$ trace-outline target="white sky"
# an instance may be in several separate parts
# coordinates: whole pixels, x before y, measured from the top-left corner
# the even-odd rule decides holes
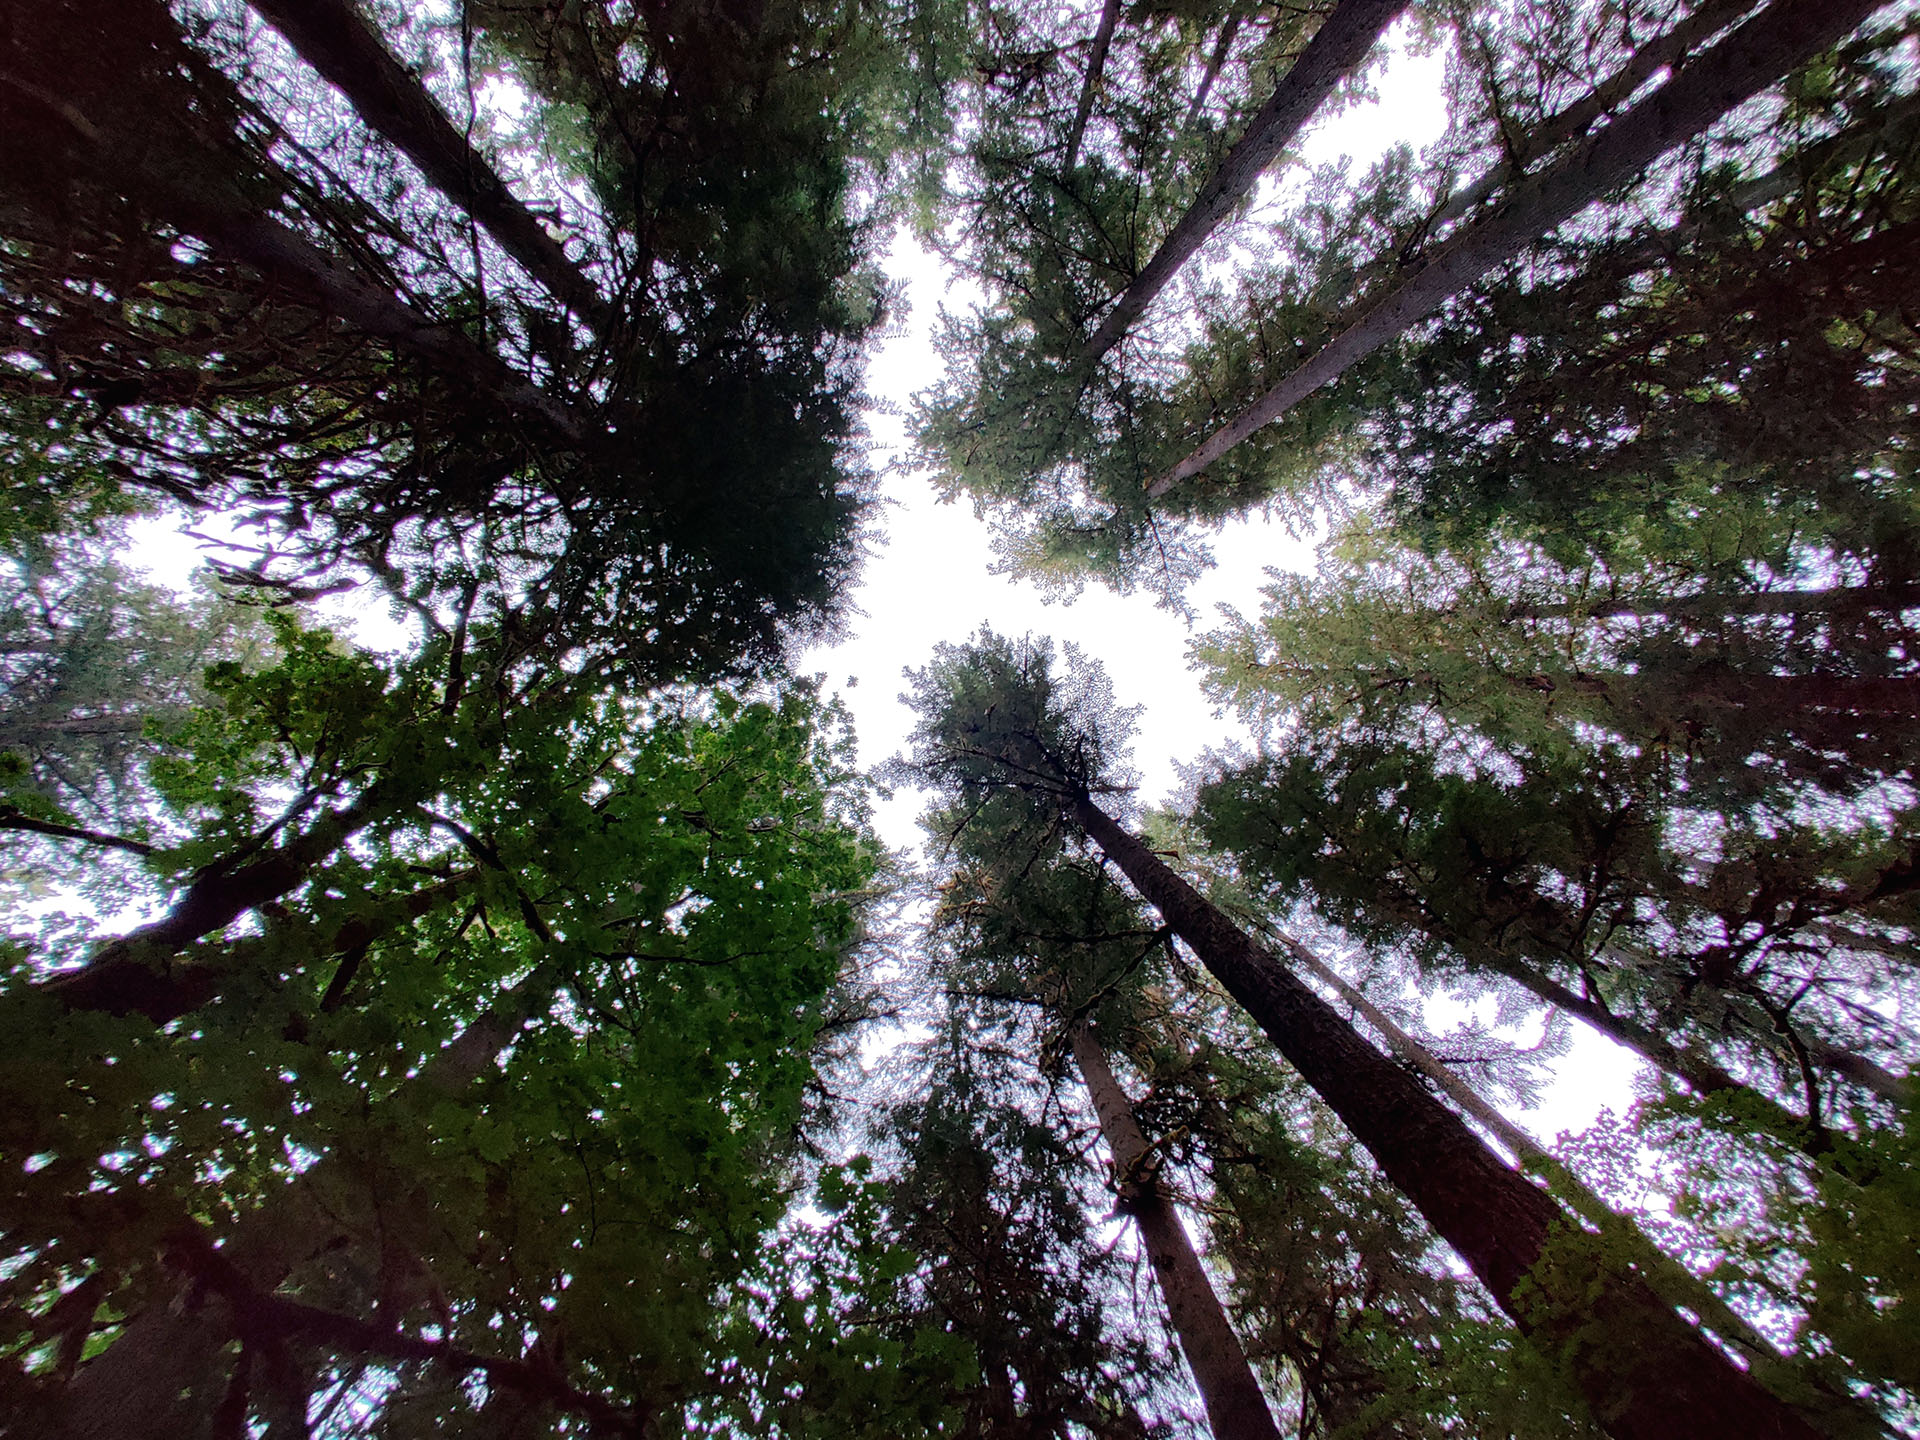
[[[990,532],[965,503],[940,505],[925,475],[902,470],[885,482],[884,542],[870,561],[852,600],[858,610],[845,641],[803,655],[800,669],[824,672],[854,713],[863,764],[875,764],[901,749],[912,718],[899,700],[902,668],[924,665],[937,642],[962,642],[984,622],[1006,635],[1041,634],[1075,644],[1105,666],[1121,703],[1142,706],[1134,755],[1147,803],[1161,801],[1175,782],[1174,764],[1192,761],[1210,746],[1244,735],[1237,722],[1214,713],[1187,666],[1186,649],[1194,630],[1147,595],[1121,597],[1092,584],[1075,600],[1047,603],[1032,584],[992,574]],[[899,455],[905,440],[903,416],[915,394],[939,378],[930,337],[941,307],[964,309],[974,292],[951,282],[935,258],[904,237],[894,245],[886,268],[902,284],[908,313],[875,353],[867,387],[889,412],[870,416],[877,466]],[[1379,97],[1350,108],[1308,135],[1298,152],[1306,168],[1351,156],[1357,174],[1397,141],[1424,147],[1444,128],[1443,53],[1411,57],[1396,43],[1396,55],[1372,87]],[[1583,1029],[1538,1109],[1513,1118],[1544,1138],[1589,1127],[1602,1106],[1625,1108],[1637,1066],[1631,1056]],[[1256,517],[1230,525],[1210,539],[1217,565],[1189,594],[1204,627],[1222,603],[1257,613],[1266,568],[1305,569],[1313,563],[1312,548]],[[139,527],[130,561],[163,579],[181,584],[198,558],[197,545],[162,525]],[[411,633],[350,594],[320,607],[329,620],[369,647],[391,650],[411,643]],[[876,818],[883,840],[893,848],[919,849],[918,815],[925,797],[904,792],[881,806]],[[1446,1025],[1463,1011],[1444,1002],[1429,1007],[1429,1021]]]

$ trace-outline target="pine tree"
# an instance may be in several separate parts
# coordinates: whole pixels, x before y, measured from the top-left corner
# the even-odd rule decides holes
[[[1762,1426],[1783,1434],[1819,1433],[1735,1367],[1630,1273],[1609,1269],[1594,1247],[1569,1230],[1549,1195],[1513,1171],[1413,1079],[1366,1043],[1345,1021],[1102,809],[1094,795],[1112,793],[1124,731],[1100,676],[1084,671],[1062,683],[1052,680],[1047,649],[1007,642],[987,633],[970,649],[939,652],[932,667],[913,675],[917,749],[901,770],[941,789],[961,814],[974,807],[1027,805],[1032,831],[1082,833],[1119,868],[1374,1156],[1384,1172],[1458,1251],[1511,1317],[1564,1368],[1610,1434],[1664,1434],[1679,1416],[1702,1433]],[[1607,1343],[1608,1335],[1636,1337],[1630,1345]]]

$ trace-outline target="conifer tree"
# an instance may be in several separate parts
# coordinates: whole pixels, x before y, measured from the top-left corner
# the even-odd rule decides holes
[[[901,768],[940,788],[959,814],[990,804],[1027,807],[1029,834],[1083,834],[1121,870],[1368,1149],[1388,1177],[1460,1253],[1506,1311],[1584,1394],[1600,1424],[1614,1435],[1663,1434],[1680,1417],[1701,1434],[1763,1426],[1782,1435],[1819,1432],[1733,1365],[1628,1271],[1611,1269],[1593,1245],[1578,1238],[1547,1194],[1513,1171],[1412,1078],[1360,1038],[1325,1002],[1241,932],[1111,816],[1093,797],[1114,792],[1125,732],[1101,678],[1085,670],[1057,683],[1045,647],[1018,645],[985,633],[973,647],[939,652],[931,668],[914,675],[915,753]],[[1635,1336],[1631,1345],[1609,1344],[1607,1334]]]

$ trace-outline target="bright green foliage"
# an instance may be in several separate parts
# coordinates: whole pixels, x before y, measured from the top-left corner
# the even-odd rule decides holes
[[[137,1017],[68,1011],[18,964],[6,1000],[6,1153],[34,1159],[10,1173],[5,1223],[14,1291],[8,1388],[18,1406],[47,1399],[46,1384],[112,1336],[112,1324],[210,1277],[181,1252],[182,1233],[270,1235],[293,1264],[254,1283],[395,1332],[427,1325],[463,1349],[515,1360],[532,1339],[575,1390],[664,1417],[706,1393],[718,1292],[745,1270],[785,1203],[814,1037],[826,1016],[876,868],[834,718],[801,690],[754,703],[728,697],[638,702],[566,691],[499,723],[484,759],[470,735],[457,743],[471,764],[438,768],[433,822],[382,831],[273,908],[259,937],[234,940],[219,1002],[161,1031]],[[282,743],[342,765],[374,736],[332,727],[349,699],[377,732],[407,683],[293,634],[282,666],[235,680],[232,709],[204,721],[209,737],[277,725]],[[400,1437],[462,1424],[477,1395],[456,1370],[294,1339],[292,1350],[316,1394],[373,1368],[388,1377],[375,1431]],[[449,897],[339,955],[325,938],[435,884]],[[245,798],[212,772],[209,739],[178,793]],[[228,1361],[188,1378],[202,1415],[228,1387]],[[55,1295],[84,1284],[92,1306],[59,1308]],[[287,1398],[257,1376],[255,1404]],[[414,745],[445,743],[415,720]]]

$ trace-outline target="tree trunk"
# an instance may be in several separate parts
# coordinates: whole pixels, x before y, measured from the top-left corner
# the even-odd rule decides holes
[[[1449,198],[1428,224],[1431,231],[1466,215],[1546,153],[1586,134],[1596,122],[1628,98],[1658,71],[1683,58],[1689,51],[1752,9],[1752,0],[1711,0],[1663,34],[1638,47],[1618,70],[1577,101],[1540,124],[1523,137],[1525,152],[1490,170],[1479,179]]]
[[[1618,1440],[1781,1440],[1819,1433],[1722,1355],[1635,1276],[1604,1268],[1546,1192],[1511,1169],[1413,1076],[1369,1045],[1329,1006],[1083,794],[1070,800],[1071,814],[1269,1036],[1290,1064],[1333,1110],[1438,1233],[1452,1245],[1521,1329],[1579,1387],[1597,1419]]]
[[[1119,0],[1106,0],[1092,44],[1085,77],[1067,139],[1065,154],[1061,169],[1063,177],[1070,176],[1076,165],[1085,129],[1089,119],[1119,13]]]
[[[1130,1103],[1090,1025],[1083,1019],[1074,1023],[1068,1036],[1110,1152],[1121,1206],[1136,1222],[1171,1321],[1206,1409],[1214,1440],[1279,1440],[1279,1433],[1267,1403],[1177,1211],[1151,1168],[1151,1151],[1134,1118]]]
[[[16,143],[42,144],[83,164],[102,184],[136,196],[168,224],[315,302],[321,309],[421,361],[460,387],[493,400],[501,410],[532,418],[572,445],[583,444],[595,430],[589,420],[450,326],[433,321],[270,216],[240,181],[231,153],[205,145],[183,129],[155,116],[138,128],[124,115],[117,126],[105,127],[62,96],[31,78],[7,73],[0,82],[36,103],[24,109],[56,118],[47,133],[15,137]]]
[[[1717,619],[1728,616],[1897,613],[1920,606],[1920,585],[1905,584],[1881,587],[1847,586],[1816,590],[1709,592],[1691,595],[1517,605],[1508,608],[1503,617],[1512,620],[1538,620],[1568,618]]]
[[[1206,469],[1243,441],[1437,309],[1489,271],[1516,257],[1538,238],[1639,176],[1651,163],[1839,41],[1880,8],[1881,0],[1776,0],[1690,64],[1561,162],[1514,186],[1506,200],[1484,219],[1469,225],[1427,259],[1416,275],[1354,314],[1341,333],[1148,487],[1155,497]]]
[[[347,98],[368,126],[408,156],[439,191],[478,222],[523,269],[584,320],[602,327],[610,312],[596,285],[579,269],[489,163],[454,125],[418,78],[398,63],[351,0],[250,0],[253,7],[292,45],[301,57]]]
[[[219,1305],[194,1302],[190,1283],[173,1304],[154,1304],[129,1318],[114,1343],[80,1368],[67,1387],[62,1440],[125,1440],[130,1437],[191,1435],[194,1415],[210,1407],[209,1392],[220,1383],[215,1371],[231,1333],[230,1319]],[[355,1184],[350,1161],[337,1154],[325,1157],[240,1220],[221,1251],[241,1279],[263,1294],[271,1294],[302,1264],[353,1239],[338,1206],[329,1202],[328,1188]],[[482,1075],[553,992],[554,981],[538,967],[422,1067],[401,1093],[422,1099],[457,1099]]]
[[[1802,1411],[1826,1434],[1864,1437],[1887,1435],[1885,1424],[1847,1391],[1843,1382],[1818,1373],[1809,1364],[1784,1356],[1707,1284],[1649,1239],[1630,1216],[1619,1214],[1552,1153],[1483,1098],[1454,1071],[1296,938],[1280,930],[1270,932],[1296,963],[1327,985],[1367,1020],[1396,1054],[1419,1070],[1538,1177],[1577,1215],[1623,1247],[1652,1290],[1670,1305],[1692,1309],[1706,1327],[1740,1350],[1756,1378],[1775,1394]]]
[[[1211,91],[1230,53],[1232,43],[1242,19],[1237,14],[1229,17],[1224,24],[1214,50],[1207,63],[1183,123],[1183,130],[1191,131],[1202,113]]]
[[[1345,0],[1328,16],[1253,120],[1242,139],[1229,151],[1185,213],[1112,306],[1080,354],[1080,366],[1091,366],[1117,344],[1179,269],[1231,213],[1287,145],[1293,141],[1336,86],[1364,60],[1384,30],[1405,6],[1405,0]]]
[[[372,789],[346,808],[326,811],[304,831],[251,863],[200,875],[165,915],[105,944],[83,965],[48,978],[39,987],[72,1009],[144,1014],[159,1024],[180,1017],[214,998],[223,977],[215,966],[173,964],[180,949],[224,929],[243,914],[291,892],[310,876],[312,869],[352,836],[393,808]]]

